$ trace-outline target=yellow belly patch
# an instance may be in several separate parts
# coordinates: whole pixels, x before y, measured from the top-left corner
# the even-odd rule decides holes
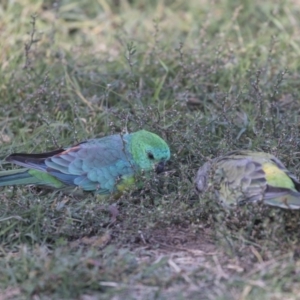
[[[289,176],[282,170],[280,169],[275,165],[271,163],[265,163],[262,168],[266,175],[266,179],[268,184],[272,186],[277,187],[287,188],[295,190],[295,186],[293,182]]]
[[[129,189],[135,182],[134,176],[129,176],[131,177],[123,177],[120,183],[118,184],[117,185],[117,190],[120,192],[122,192]]]

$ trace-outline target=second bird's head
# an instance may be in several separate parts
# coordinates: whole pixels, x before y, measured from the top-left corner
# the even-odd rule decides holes
[[[132,156],[136,164],[142,169],[146,171],[154,169],[158,174],[164,171],[165,164],[170,158],[170,150],[168,144],[161,138],[157,135],[153,133],[143,130],[141,130],[131,134],[131,143],[130,148]]]

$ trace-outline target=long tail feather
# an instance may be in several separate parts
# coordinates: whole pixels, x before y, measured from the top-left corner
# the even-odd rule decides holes
[[[39,184],[41,183],[39,179],[29,173],[29,169],[25,168],[21,168],[23,169],[17,169],[5,171],[0,172],[0,186],[19,185],[35,184]]]
[[[290,194],[288,195],[275,197],[271,199],[265,199],[264,202],[265,203],[271,206],[279,207],[287,209],[296,209],[294,210],[300,209],[300,193],[293,193],[295,194]]]
[[[30,184],[46,186],[53,188],[61,188],[65,186],[65,184],[55,177],[45,172],[28,168],[22,168],[18,169],[5,171],[0,172],[0,186],[19,185],[28,185]]]

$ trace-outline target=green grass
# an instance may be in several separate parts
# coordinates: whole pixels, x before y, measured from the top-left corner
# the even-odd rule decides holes
[[[113,223],[108,208],[116,202],[113,198],[104,200],[87,194],[83,199],[57,193],[46,193],[26,187],[0,188],[0,299],[223,299],[296,299],[300,298],[299,261],[299,212],[249,207],[228,213],[219,208],[212,195],[196,196],[193,189],[193,179],[198,167],[211,158],[234,149],[254,149],[272,153],[279,157],[292,172],[299,176],[299,120],[300,10],[299,1],[244,1],[238,7],[233,0],[207,1],[162,1],[113,0],[83,1],[62,0],[53,5],[53,1],[25,0],[21,1],[6,1],[0,4],[0,59],[0,156],[4,157],[13,152],[33,152],[50,150],[89,138],[107,135],[127,129],[133,131],[143,128],[155,132],[165,138],[171,147],[172,156],[167,173],[147,180],[144,188],[124,195],[117,202],[119,214]],[[7,169],[11,166],[3,162],[0,168]]]

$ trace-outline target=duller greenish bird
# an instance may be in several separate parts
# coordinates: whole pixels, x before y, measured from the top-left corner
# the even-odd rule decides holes
[[[267,205],[288,209],[300,209],[300,182],[283,164],[278,158],[268,153],[247,151],[234,151],[205,163],[198,171],[195,180],[196,190],[200,193],[204,192],[211,186],[215,192],[216,197],[220,203],[226,207],[230,207],[247,203],[261,202]]]
[[[4,171],[0,172],[0,186],[19,185],[35,185],[48,187],[56,189],[62,189],[79,187],[85,191],[93,191],[99,194],[109,194],[126,190],[135,183],[135,174],[149,171],[155,169],[157,173],[163,172],[165,164],[170,159],[170,150],[168,144],[156,134],[143,130],[127,134],[118,134],[96,139],[91,139],[80,143],[74,146],[45,153],[37,154],[15,153],[8,156],[5,160],[23,167],[18,169]]]

